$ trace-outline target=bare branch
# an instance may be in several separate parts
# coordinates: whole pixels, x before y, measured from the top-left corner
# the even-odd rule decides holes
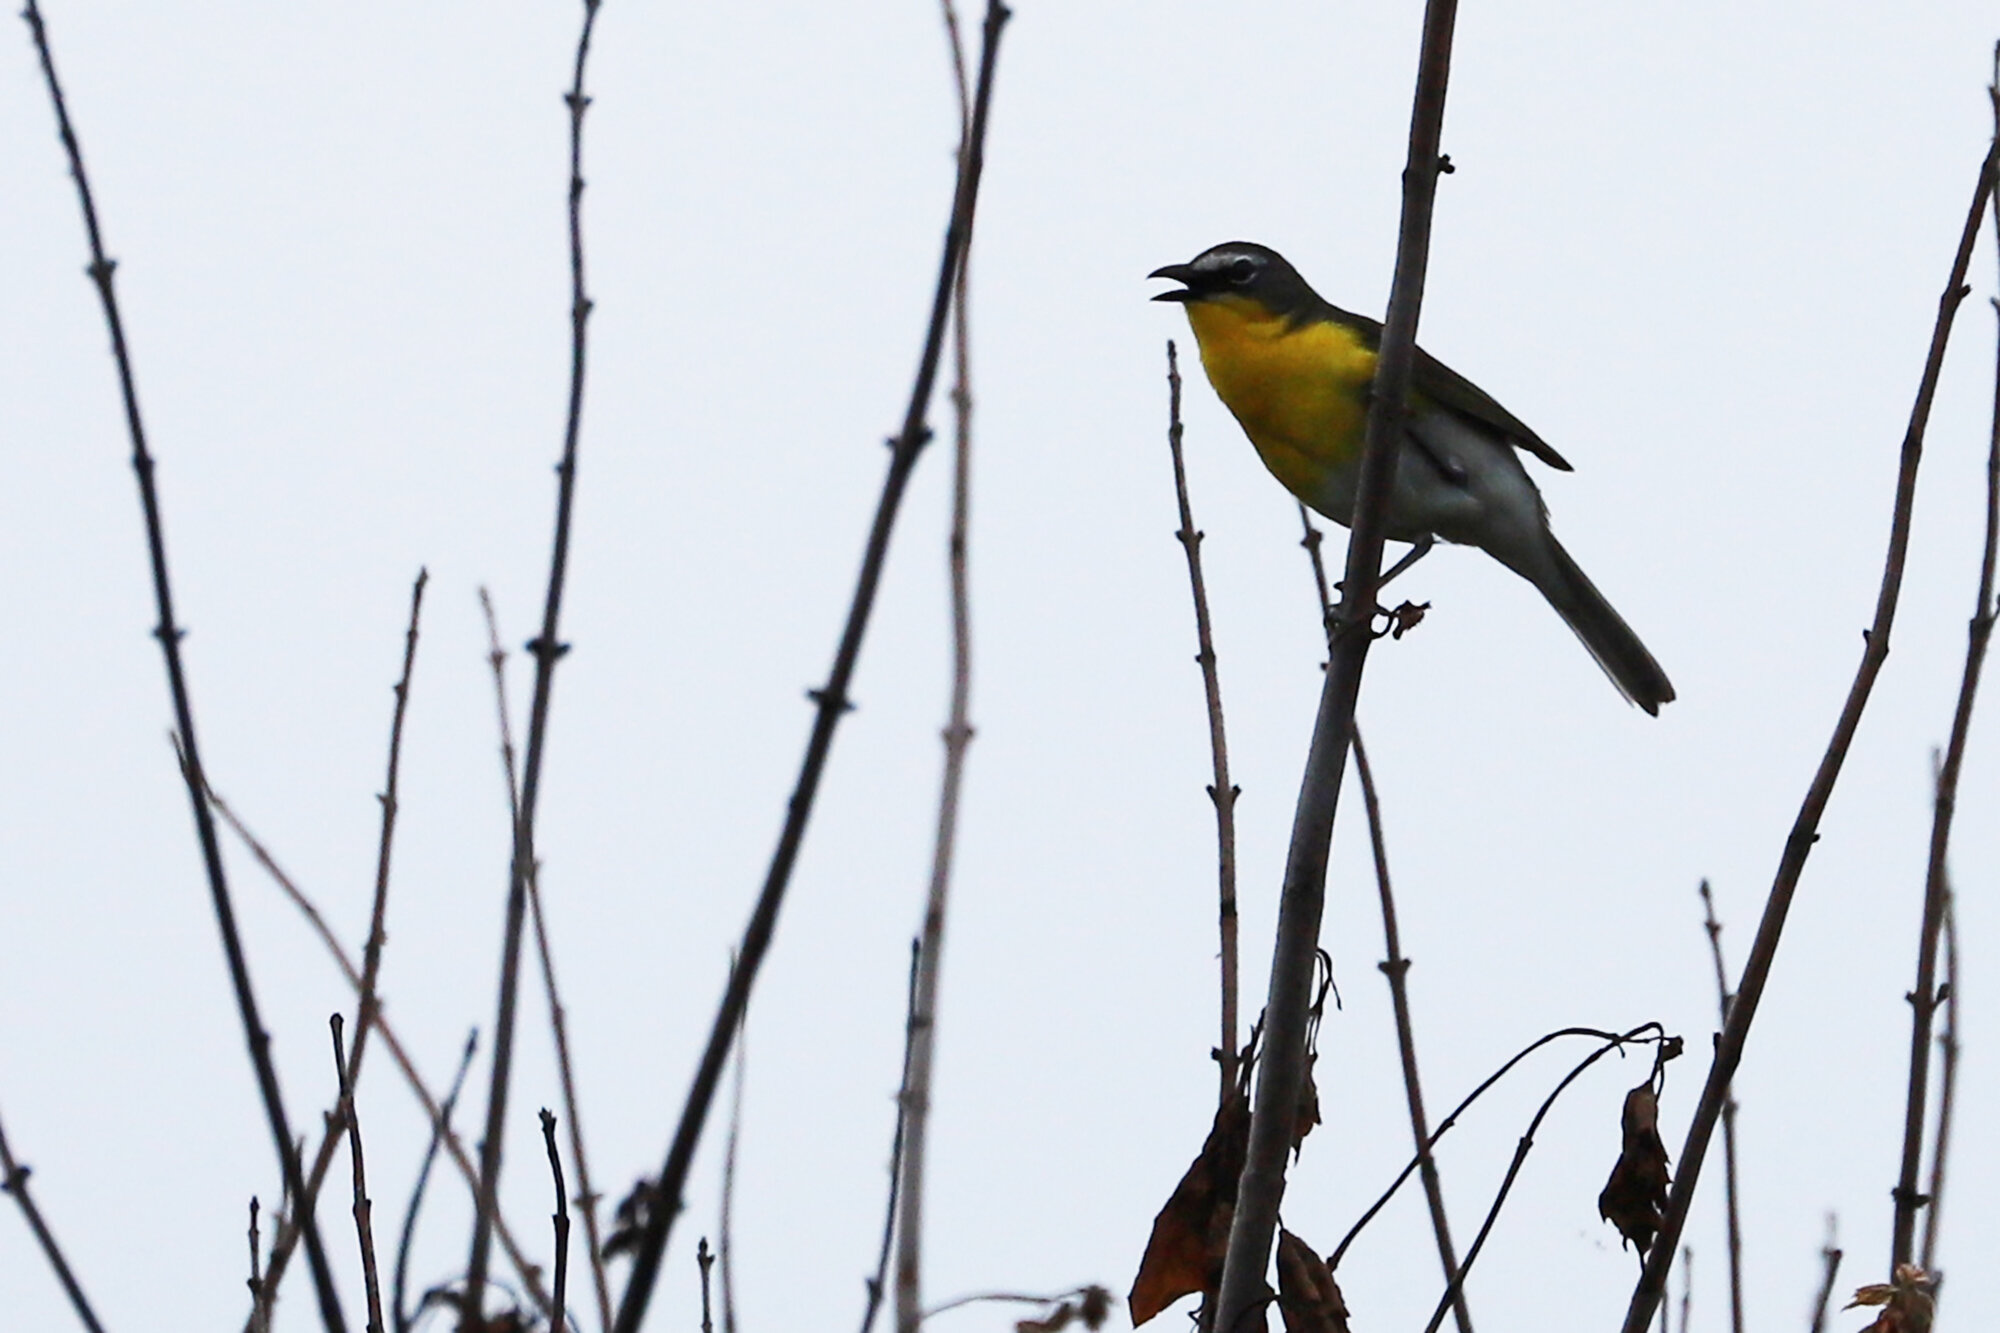
[[[1978,180],[1951,273],[1941,297],[1928,354],[1901,451],[1892,524],[1873,624],[1867,632],[1865,650],[1830,741],[1788,836],[1756,936],[1682,1148],[1661,1231],[1632,1295],[1623,1333],[1644,1333],[1665,1290],[1667,1269],[1680,1240],[1703,1162],[1780,942],[1785,921],[1824,812],[1886,656],[1902,582],[1912,520],[1916,479],[1926,426],[1954,315],[1967,292],[1965,277],[1993,182],[2000,144],[1996,142],[1980,165]]]
[[[570,1224],[567,1193],[555,1134],[557,1118],[546,1108],[541,1108],[539,1116],[554,1185],[555,1211],[552,1216],[555,1246],[554,1274],[552,1296],[554,1307],[558,1311],[559,1329],[566,1330],[571,1324],[566,1307],[566,1294]]]
[[[1440,142],[1456,0],[1427,0],[1408,150],[1397,258],[1370,403],[1340,606],[1336,616],[1331,654],[1296,812],[1284,880],[1265,1018],[1265,1054],[1255,1093],[1250,1139],[1231,1225],[1219,1300],[1218,1330],[1237,1333],[1262,1299],[1283,1189],[1295,1110],[1303,1081],[1311,982],[1317,955],[1331,833],[1362,672],[1370,642],[1388,503],[1413,363],[1437,179],[1443,165]]]
[[[103,1333],[103,1329],[54,1236],[29,1191],[30,1168],[17,1162],[5,1135],[4,1128],[0,1128],[0,1191],[11,1195],[19,1207],[45,1258],[67,1295],[80,1321],[90,1333]],[[253,1199],[252,1228],[253,1284],[255,1279],[255,1204]]]
[[[22,16],[31,30],[81,207],[92,257],[87,272],[95,285],[110,334],[145,522],[158,622],[154,633],[163,651],[185,781],[215,913],[246,1042],[283,1178],[294,1198],[304,1200],[302,1224],[323,1325],[330,1333],[345,1333],[344,1317],[303,1183],[297,1151],[250,978],[213,823],[205,798],[206,784],[180,651],[183,632],[175,618],[168,572],[163,520],[154,480],[155,464],[147,445],[123,321],[113,287],[116,262],[107,257],[79,143],[71,123],[37,0],[27,0]]]
[[[1744,1333],[1742,1288],[1741,1239],[1735,1128],[1737,1104],[1732,1087],[1725,1091],[1721,1114],[1723,1134],[1727,1241],[1729,1263],[1732,1333]],[[1721,1022],[1727,1023],[1731,1001],[1727,983],[1727,975],[1720,943],[1721,925],[1715,914],[1712,894],[1708,880],[1700,881],[1699,891],[1705,910],[1704,928],[1710,942],[1716,982]]]
[[[329,1017],[339,1088],[338,1120],[345,1123],[351,1151],[352,1208],[360,1250],[367,1304],[369,1333],[385,1333],[381,1310],[380,1285],[372,1232],[372,1205],[367,1193],[362,1138],[343,1038],[344,1017],[337,1010]],[[367,1004],[365,989],[362,1003]]]

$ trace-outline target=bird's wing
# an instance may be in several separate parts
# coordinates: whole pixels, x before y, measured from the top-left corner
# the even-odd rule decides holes
[[[1536,433],[1477,386],[1419,347],[1416,352],[1413,368],[1413,388],[1416,394],[1450,411],[1495,430],[1515,445],[1553,468],[1568,472],[1574,468]],[[1337,322],[1357,330],[1370,347],[1380,349],[1380,322],[1327,304],[1323,313]]]

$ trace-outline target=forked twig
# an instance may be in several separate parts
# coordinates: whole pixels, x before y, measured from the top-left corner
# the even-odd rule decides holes
[[[493,1052],[475,1218],[462,1307],[468,1319],[481,1319],[501,1163],[512,1056],[521,941],[531,878],[536,864],[534,830],[554,669],[569,647],[558,639],[559,616],[565,583],[585,378],[588,318],[593,307],[585,287],[581,209],[584,184],[581,165],[583,116],[591,101],[583,92],[585,68],[601,0],[583,0],[584,16],[575,55],[573,85],[565,97],[570,117],[570,167],[568,202],[571,278],[571,371],[563,453],[557,467],[559,490],[544,613],[539,634],[528,646],[537,663],[517,821],[514,828]]]
[[[20,1209],[44,1256],[63,1288],[79,1319],[90,1333],[103,1333],[103,1329],[65,1256],[32,1197],[29,1188],[30,1168],[17,1162],[5,1135],[4,1127],[0,1127],[0,1192],[12,1195]],[[255,1274],[255,1205],[253,1200],[252,1228],[253,1242],[253,1282]]]
[[[556,1117],[546,1108],[541,1108],[539,1116],[554,1186],[555,1210],[552,1216],[555,1246],[555,1254],[552,1299],[560,1321],[559,1330],[567,1330],[571,1324],[566,1307],[566,1295],[570,1222],[568,1214],[568,1199],[556,1137]]]
[[[926,422],[956,277],[970,241],[998,43],[1009,12],[1001,0],[988,0],[972,127],[958,165],[957,184],[921,360],[901,430],[893,440],[891,460],[869,536],[857,585],[826,686],[812,692],[817,714],[767,877],[739,948],[739,958],[714,1021],[659,1178],[657,1202],[635,1246],[634,1262],[614,1325],[615,1333],[638,1333],[655,1284],[672,1224],[681,1208],[686,1179],[736,1029],[772,936],[839,719],[850,706],[847,692],[870,615],[894,523],[909,478],[930,432]]]
[[[407,1312],[406,1287],[409,1254],[412,1246],[415,1228],[431,1171],[440,1146],[440,1127],[447,1127],[476,1050],[477,1029],[468,1036],[457,1071],[441,1107],[440,1125],[434,1127],[413,1188],[410,1202],[406,1210],[398,1246],[392,1292],[392,1308],[398,1333],[407,1333],[414,1316]],[[254,1329],[250,1333],[264,1333]]]
[[[158,623],[154,633],[163,651],[182,765],[212,901],[247,1046],[283,1179],[295,1200],[305,1200],[300,1212],[322,1323],[330,1333],[345,1333],[344,1318],[302,1177],[298,1154],[251,982],[213,823],[205,797],[206,785],[180,650],[183,631],[176,621],[167,566],[163,519],[154,480],[155,465],[147,445],[123,322],[113,285],[116,263],[105,254],[100,227],[77,136],[72,126],[37,1],[26,0],[23,16],[32,34],[80,203],[92,256],[87,271],[97,290],[110,335],[145,522]]]
[[[1784,924],[1822,817],[1887,653],[1905,566],[1923,438],[1955,312],[1967,293],[1965,278],[2000,156],[2000,142],[1996,142],[1980,165],[1977,184],[1949,278],[1941,297],[1927,357],[1901,450],[1891,530],[1874,617],[1861,661],[1825,752],[1787,838],[1767,902],[1683,1146],[1660,1230],[1629,1303],[1623,1333],[1645,1333],[1655,1308],[1664,1295],[1667,1269],[1678,1247],[1705,1155],[1743,1050],[1782,935]]]
[[[1443,164],[1440,142],[1456,0],[1427,0],[1403,189],[1397,256],[1370,402],[1340,605],[1336,615],[1329,663],[1295,814],[1286,867],[1265,1017],[1265,1056],[1255,1092],[1249,1144],[1237,1193],[1218,1301],[1220,1333],[1239,1333],[1261,1305],[1292,1140],[1293,1122],[1304,1077],[1310,992],[1317,955],[1332,827],[1376,605],[1387,510],[1414,356],[1436,186]]]
[[[385,1333],[381,1309],[379,1276],[372,1232],[372,1204],[367,1194],[363,1142],[343,1038],[344,1018],[336,1011],[329,1017],[339,1089],[338,1119],[347,1126],[346,1137],[351,1150],[352,1208],[361,1256],[368,1315],[368,1333]]]
[[[1238,1008],[1238,924],[1234,806],[1240,791],[1230,780],[1224,718],[1211,621],[1200,557],[1200,545],[1205,535],[1194,527],[1185,473],[1180,406],[1182,385],[1174,341],[1167,342],[1170,415],[1168,435],[1180,524],[1175,536],[1183,548],[1189,572],[1199,648],[1196,659],[1202,673],[1214,778],[1207,790],[1216,815],[1218,854],[1218,923],[1221,995],[1220,1014],[1220,1042],[1215,1053],[1220,1069],[1220,1099],[1226,1099],[1236,1083]]]

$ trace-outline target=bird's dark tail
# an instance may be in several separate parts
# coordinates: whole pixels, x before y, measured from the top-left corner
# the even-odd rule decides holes
[[[1661,706],[1677,697],[1669,678],[1632,629],[1601,594],[1556,539],[1549,534],[1546,549],[1548,564],[1535,573],[1522,572],[1533,581],[1625,697],[1653,716]]]

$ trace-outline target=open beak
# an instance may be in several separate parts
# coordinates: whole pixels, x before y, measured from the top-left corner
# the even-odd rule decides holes
[[[1188,264],[1171,264],[1157,269],[1148,275],[1149,278],[1166,279],[1191,286],[1194,275],[1194,269]],[[1152,300],[1184,303],[1195,298],[1195,292],[1185,288],[1162,292],[1155,295]]]

